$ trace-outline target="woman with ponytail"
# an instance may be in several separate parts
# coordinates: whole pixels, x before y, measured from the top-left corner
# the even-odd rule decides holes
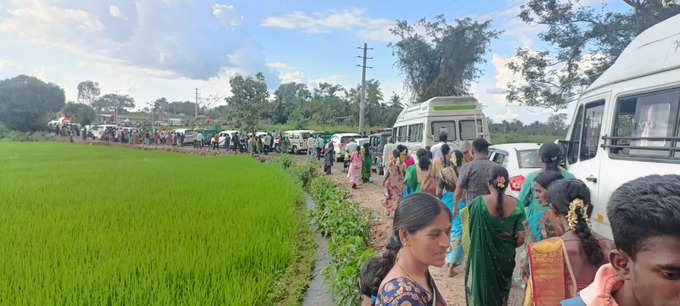
[[[560,236],[548,239],[532,244],[528,247],[530,270],[530,277],[525,301],[525,305],[559,305],[560,301],[577,296],[577,293],[592,282],[599,267],[608,262],[607,256],[614,245],[612,241],[592,231],[590,227],[590,218],[593,208],[590,199],[590,191],[584,183],[576,179],[564,179],[552,182],[546,193],[546,200],[553,212],[558,216],[559,224],[553,225],[563,228],[564,234]],[[556,286],[563,290],[555,290]]]
[[[468,212],[467,230],[469,234],[469,241],[465,280],[467,306],[495,306],[506,305],[511,286],[512,276],[515,264],[515,248],[524,244],[525,230],[523,224],[525,220],[524,210],[517,205],[516,199],[504,194],[509,184],[509,179],[507,170],[501,166],[496,165],[490,169],[488,185],[490,194],[476,197],[466,208]]]
[[[446,304],[437,288],[429,271],[430,266],[444,266],[446,251],[449,245],[449,236],[451,224],[451,212],[440,200],[430,194],[422,193],[416,193],[403,198],[395,211],[390,239],[382,256],[369,259],[362,268],[360,275],[360,290],[363,295],[369,297],[376,306],[385,305],[432,305],[441,306]]]
[[[532,221],[544,218],[543,213],[549,210],[549,207],[540,201],[540,187],[547,188],[547,186],[536,185],[536,179],[540,174],[545,172],[558,173],[564,178],[570,179],[575,177],[570,172],[560,169],[559,165],[563,154],[560,146],[551,142],[542,144],[539,150],[538,155],[539,160],[542,165],[542,169],[527,175],[522,186],[517,199],[519,204],[526,209],[526,216],[530,221],[529,225],[532,232],[536,233],[541,230],[538,225],[539,223]],[[542,235],[534,235],[537,242],[550,237]]]

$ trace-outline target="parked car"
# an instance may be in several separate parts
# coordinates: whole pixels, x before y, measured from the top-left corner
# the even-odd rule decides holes
[[[624,183],[642,177],[654,174],[660,175],[680,173],[680,124],[678,112],[680,108],[680,50],[678,40],[680,36],[680,14],[649,28],[636,37],[624,50],[612,65],[582,93],[578,100],[566,139],[560,142],[565,146],[567,169],[577,178],[584,181],[591,191],[591,201],[593,205],[592,225],[595,232],[610,238],[612,234],[606,211],[608,201],[614,191]]]
[[[509,187],[505,193],[517,198],[527,175],[542,168],[539,158],[538,152],[541,144],[531,143],[515,143],[513,144],[508,144],[494,145],[489,147],[489,159],[507,169],[510,177]]]
[[[383,161],[383,150],[388,141],[389,137],[391,137],[391,132],[382,132],[369,135],[369,140],[372,159],[372,167],[379,175],[383,175],[384,171],[385,165]]]
[[[333,142],[335,153],[335,157],[338,162],[344,161],[345,145],[353,139],[362,137],[356,133],[338,133],[332,135],[331,140]]]
[[[307,140],[311,135],[313,131],[307,130],[292,130],[284,132],[284,137],[288,138],[290,144],[287,150],[292,153],[295,154],[302,152],[307,152]]]
[[[195,135],[193,130],[191,129],[176,129],[172,131],[177,134],[179,135],[177,136],[184,136],[184,141],[180,144],[181,146],[188,145],[193,145],[193,144],[195,140]]]

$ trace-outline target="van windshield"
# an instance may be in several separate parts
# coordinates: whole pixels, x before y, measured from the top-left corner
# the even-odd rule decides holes
[[[311,133],[302,133],[302,137],[303,139],[307,139],[311,137]]]

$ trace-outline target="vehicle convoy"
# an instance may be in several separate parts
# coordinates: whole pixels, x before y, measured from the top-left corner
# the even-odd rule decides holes
[[[560,142],[564,145],[567,169],[590,188],[593,207],[592,223],[595,231],[610,238],[612,234],[606,212],[607,203],[614,190],[624,183],[637,178],[654,174],[680,174],[680,52],[680,15],[670,18],[642,32],[624,50],[613,65],[608,69],[580,95],[566,139]]]
[[[507,169],[510,177],[509,186],[506,191],[507,194],[517,198],[527,175],[536,171],[541,170],[542,166],[539,159],[539,150],[541,144],[533,143],[515,143],[509,144],[494,145],[489,147],[489,159]]]
[[[459,150],[464,151],[470,148],[472,141],[478,138],[484,138],[489,140],[489,131],[487,119],[483,112],[482,107],[474,97],[459,97],[450,96],[446,97],[434,97],[424,102],[415,104],[406,108],[399,114],[392,130],[392,136],[395,144],[403,144],[408,148],[411,155],[415,156],[417,149],[423,148],[434,145],[442,132],[446,132],[448,136],[448,142],[452,150]]]

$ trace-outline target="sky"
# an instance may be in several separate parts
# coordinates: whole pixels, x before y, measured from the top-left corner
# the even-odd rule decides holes
[[[485,113],[495,121],[518,119],[524,122],[547,119],[553,111],[505,103],[504,91],[507,83],[515,77],[505,66],[518,47],[545,48],[536,36],[542,28],[524,23],[517,17],[523,0],[376,1],[264,1],[158,0],[148,1],[70,0],[0,0],[0,80],[26,74],[57,84],[65,90],[67,101],[76,101],[78,82],[92,79],[100,84],[103,93],[127,94],[134,98],[139,109],[161,97],[174,101],[195,100],[195,87],[202,98],[213,97],[224,98],[230,94],[228,79],[236,74],[251,75],[262,71],[272,93],[280,83],[303,82],[313,88],[323,82],[340,84],[347,88],[358,86],[361,80],[360,48],[365,42],[370,46],[367,79],[379,79],[385,99],[396,93],[406,101],[410,99],[403,86],[403,76],[395,65],[395,58],[388,43],[396,41],[389,31],[397,19],[413,23],[422,18],[431,19],[442,13],[449,21],[466,17],[479,21],[492,20],[492,28],[505,32],[490,45],[480,78],[473,83],[471,93],[485,106]],[[586,5],[603,5],[609,0],[581,0]]]

